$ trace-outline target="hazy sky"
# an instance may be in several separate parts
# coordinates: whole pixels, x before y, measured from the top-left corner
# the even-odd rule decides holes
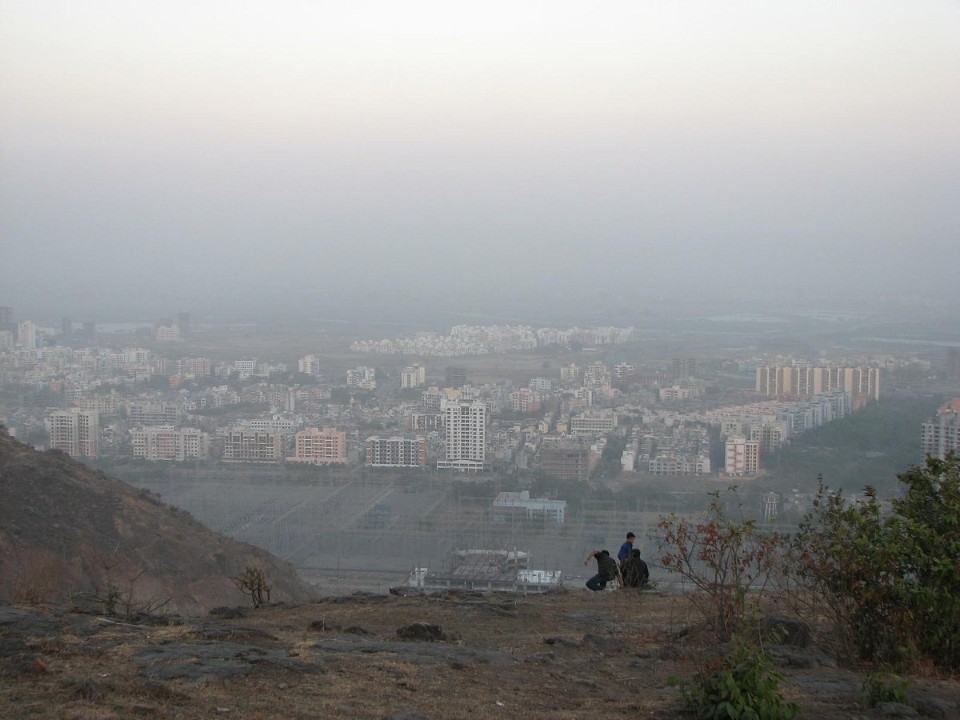
[[[275,306],[303,301],[320,307],[333,291],[398,307],[407,296],[439,305],[460,294],[479,310],[522,297],[611,297],[630,304],[677,296],[763,300],[779,308],[824,298],[844,305],[926,295],[960,301],[960,4],[955,0],[702,1],[318,2],[219,0],[0,0],[0,305],[12,305],[19,317],[202,314],[237,302]]]

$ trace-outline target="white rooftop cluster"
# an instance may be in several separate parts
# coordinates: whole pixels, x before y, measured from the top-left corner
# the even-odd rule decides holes
[[[578,328],[560,329],[545,328],[537,329],[524,325],[502,325],[484,326],[456,325],[446,336],[433,333],[419,333],[413,336],[390,339],[356,341],[350,345],[352,351],[385,354],[405,354],[438,357],[477,355],[535,349],[538,345],[580,343],[587,345],[600,345],[624,343],[632,337],[633,328],[604,327],[585,329]]]

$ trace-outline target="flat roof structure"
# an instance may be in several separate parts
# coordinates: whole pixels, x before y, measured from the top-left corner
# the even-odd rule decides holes
[[[408,579],[407,586],[429,591],[454,589],[530,593],[541,593],[562,586],[562,572],[556,571],[530,569],[526,567],[529,557],[526,552],[516,551],[471,549],[454,551],[452,569],[445,571],[420,567],[414,568]]]

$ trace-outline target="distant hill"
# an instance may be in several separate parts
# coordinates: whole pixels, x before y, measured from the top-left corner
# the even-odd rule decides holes
[[[111,602],[117,611],[130,612],[163,610],[196,615],[216,607],[240,605],[250,601],[233,582],[250,567],[261,571],[272,588],[272,602],[302,602],[313,598],[314,590],[297,575],[292,566],[263,550],[212,532],[185,512],[159,501],[154,495],[89,468],[58,451],[40,452],[13,439],[0,425],[0,601],[55,602],[71,596],[87,598],[87,602]]]

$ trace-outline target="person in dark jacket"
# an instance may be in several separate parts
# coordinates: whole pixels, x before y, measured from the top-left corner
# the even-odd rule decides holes
[[[594,591],[598,591],[603,590],[606,586],[607,582],[618,580],[618,568],[616,560],[612,558],[607,550],[592,551],[587,557],[583,564],[588,564],[591,558],[596,558],[598,567],[598,572],[586,582],[586,587]]]
[[[642,587],[648,584],[649,578],[649,570],[646,562],[642,559],[640,551],[634,548],[630,553],[620,564],[620,574],[624,587]]]
[[[618,551],[617,560],[621,563],[629,557],[630,557],[633,550],[636,536],[633,532],[628,532],[626,535],[626,539]]]

